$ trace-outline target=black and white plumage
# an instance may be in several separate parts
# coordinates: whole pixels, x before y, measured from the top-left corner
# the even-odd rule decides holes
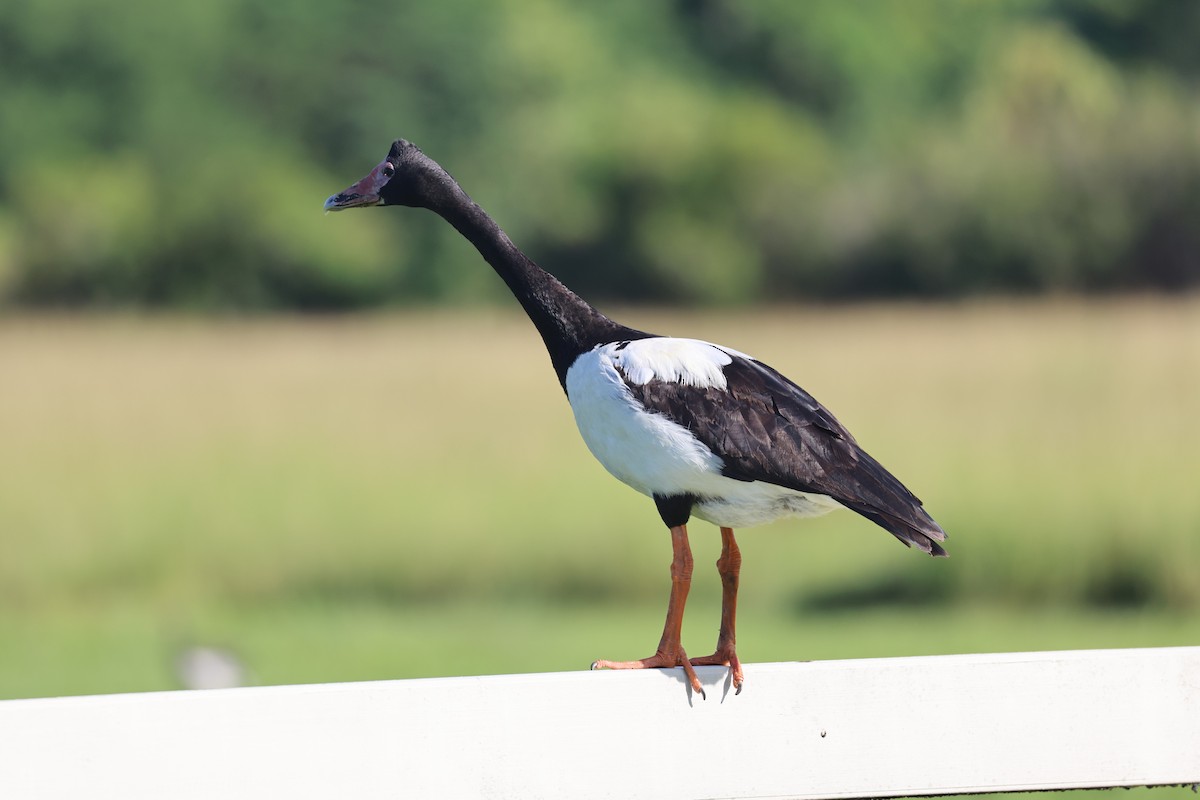
[[[511,289],[542,337],[587,447],[612,475],[655,500],[664,523],[671,529],[675,559],[672,565],[673,587],[663,639],[655,656],[631,662],[595,662],[600,666],[622,668],[682,666],[696,692],[701,690],[691,664],[728,664],[740,691],[743,674],[735,653],[733,627],[740,559],[732,530],[792,516],[815,516],[844,506],[871,520],[905,544],[942,557],[945,534],[908,489],[862,449],[841,423],[808,393],[770,367],[736,350],[692,339],[656,336],[620,325],[600,313],[527,258],[439,165],[410,143],[398,139],[385,159],[357,184],[325,201],[326,210],[382,205],[425,207],[440,215],[473,244]],[[693,515],[722,527],[723,551],[718,565],[726,592],[721,631],[714,656],[688,660],[678,639],[692,569],[685,525]]]
[[[789,516],[815,516],[843,507],[858,511],[906,543],[940,556],[945,535],[910,491],[858,446],[851,434],[808,393],[765,364],[734,350],[692,339],[649,337],[602,345],[579,357],[568,371],[566,386],[579,429],[589,448],[610,473],[642,493],[658,498],[688,498],[692,515],[721,526],[733,528],[754,526]],[[668,527],[688,520],[663,517]]]

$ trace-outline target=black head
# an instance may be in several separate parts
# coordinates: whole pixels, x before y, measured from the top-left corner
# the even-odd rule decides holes
[[[386,158],[363,178],[342,192],[328,198],[324,205],[325,211],[338,211],[350,208],[385,205],[399,205],[432,208],[444,194],[448,184],[452,182],[441,167],[410,142],[399,138],[392,145]]]

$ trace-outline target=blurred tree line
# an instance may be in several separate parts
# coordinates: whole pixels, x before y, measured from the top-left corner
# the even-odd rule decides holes
[[[207,308],[350,308],[390,302],[472,300],[501,295],[503,288],[452,230],[427,215],[359,211],[322,219],[319,204],[377,163],[394,137],[408,137],[448,167],[530,254],[591,298],[731,303],[792,298],[1180,288],[1200,285],[1200,8],[1196,0],[687,0],[574,4],[543,0],[293,3],[258,0],[6,0],[0,7],[0,303],[11,305],[148,306]]]

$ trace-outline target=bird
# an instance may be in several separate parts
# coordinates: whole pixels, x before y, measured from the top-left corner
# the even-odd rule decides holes
[[[596,660],[592,669],[681,668],[692,691],[705,696],[694,665],[728,666],[731,683],[739,695],[746,679],[737,653],[735,623],[742,557],[733,531],[789,517],[813,517],[844,507],[860,514],[905,544],[933,556],[946,556],[946,534],[909,489],[859,446],[852,434],[809,393],[765,363],[735,349],[705,341],[646,333],[611,320],[524,254],[445,169],[411,142],[398,138],[384,159],[360,180],[324,201],[326,212],[377,206],[422,207],[440,216],[470,242],[507,285],[540,335],[585,445],[611,475],[653,500],[672,541],[671,584],[665,625],[657,650],[649,657],[626,661]],[[720,529],[721,553],[716,565],[722,587],[722,611],[716,647],[711,655],[689,659],[681,643],[682,621],[694,567],[687,526],[693,516]]]

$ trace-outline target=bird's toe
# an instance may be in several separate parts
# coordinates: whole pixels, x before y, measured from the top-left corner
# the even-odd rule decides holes
[[[690,663],[695,666],[726,666],[730,668],[731,681],[735,691],[735,695],[740,693],[743,687],[744,679],[744,672],[740,661],[733,646],[727,645],[720,648],[711,655],[691,659]]]

